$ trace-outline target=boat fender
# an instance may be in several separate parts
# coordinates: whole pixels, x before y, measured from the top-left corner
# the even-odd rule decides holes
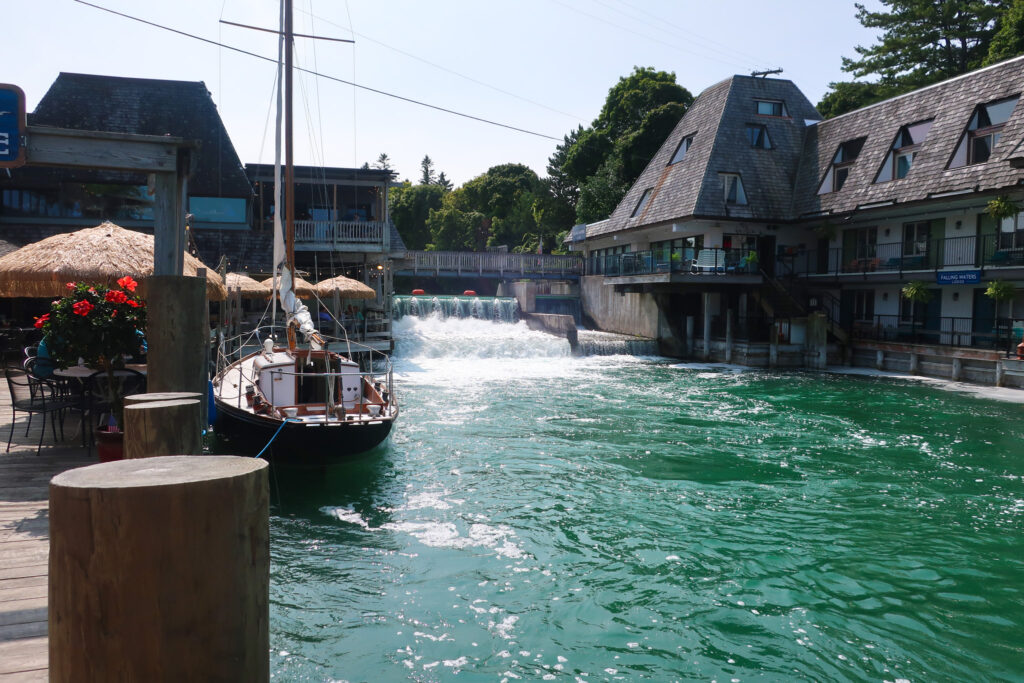
[[[465,296],[476,296],[477,294],[475,290],[465,290],[463,294]]]
[[[413,289],[411,292],[412,295],[423,295],[425,294],[425,290],[421,289]]]

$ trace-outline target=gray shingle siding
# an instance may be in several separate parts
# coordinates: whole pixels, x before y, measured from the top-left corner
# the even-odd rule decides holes
[[[588,227],[588,237],[697,217],[777,222],[799,221],[815,215],[848,213],[866,205],[891,201],[899,203],[924,201],[932,195],[963,190],[993,192],[1024,183],[1024,169],[1013,167],[1007,160],[1024,156],[1020,149],[1024,132],[1024,104],[1018,103],[989,162],[951,169],[947,167],[977,105],[1021,94],[1024,89],[1024,56],[825,121],[791,81],[736,76],[711,86],[700,94],[607,221]],[[927,119],[935,121],[905,178],[879,183],[874,182],[901,127]],[[840,144],[863,136],[866,140],[841,191],[818,195],[818,189]],[[720,173],[739,173],[749,202],[746,206],[726,205]],[[788,117],[757,116],[753,105],[756,99],[785,101]],[[751,148],[746,133],[747,124],[766,125],[772,150]],[[678,164],[668,165],[682,138],[695,135],[686,157]],[[630,216],[645,189],[652,188],[652,195],[641,215]]]

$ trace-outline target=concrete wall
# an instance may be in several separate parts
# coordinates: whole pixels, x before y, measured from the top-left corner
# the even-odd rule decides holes
[[[584,316],[590,318],[600,330],[650,338],[657,338],[659,329],[659,310],[653,295],[645,294],[619,294],[614,292],[614,287],[603,285],[604,275],[581,277],[580,287],[581,299]]]
[[[576,352],[578,342],[576,325],[572,316],[566,315],[530,313],[521,313],[521,317],[530,329],[541,331],[565,338],[569,341],[571,349]]]

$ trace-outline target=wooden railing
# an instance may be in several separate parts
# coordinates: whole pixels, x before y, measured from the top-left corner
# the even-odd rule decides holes
[[[584,266],[583,259],[576,255],[533,254],[431,251],[406,251],[406,257],[400,263],[401,267],[416,272],[454,272],[460,274],[537,275],[582,275]]]
[[[390,247],[390,229],[388,223],[383,221],[329,221],[299,220],[295,223],[295,238],[296,244],[329,244],[333,246],[346,244],[379,245],[383,251],[388,251]]]

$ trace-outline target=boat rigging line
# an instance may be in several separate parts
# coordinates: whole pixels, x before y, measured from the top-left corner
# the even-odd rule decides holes
[[[300,71],[321,78],[423,107],[486,124],[562,143],[563,137],[549,135],[469,114],[353,82],[337,77],[300,67],[295,67],[295,71]],[[127,14],[83,0],[73,0],[77,3],[153,27],[259,59],[276,65],[278,61],[260,54],[234,46]]]

